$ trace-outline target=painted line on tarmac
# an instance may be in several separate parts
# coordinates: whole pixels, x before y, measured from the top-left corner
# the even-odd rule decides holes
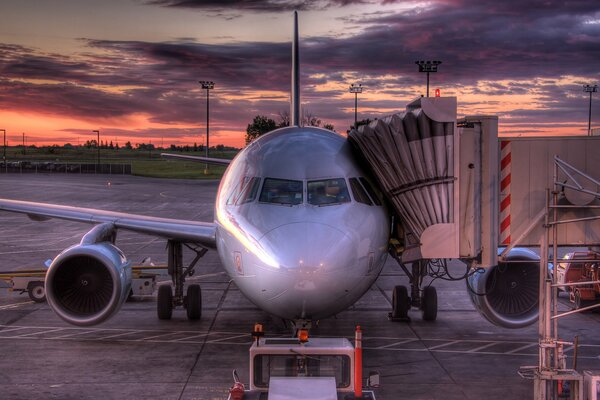
[[[229,332],[169,331],[108,328],[80,328],[0,325],[4,330],[0,330],[0,339],[49,340],[67,340],[100,342],[175,343],[182,344],[203,343],[207,335],[217,336],[217,338],[206,341],[207,344],[249,346],[252,341],[239,341],[239,339],[249,335],[245,333]],[[537,356],[537,342],[465,340],[435,339],[395,338],[387,338],[394,341],[388,345],[374,347],[364,346],[364,350],[375,351],[422,352],[499,356],[512,356],[533,357]],[[580,346],[580,359],[599,359],[600,345],[589,344]],[[481,351],[496,345],[510,346],[506,351]],[[69,330],[69,334],[58,336],[43,337],[44,334]],[[81,336],[88,334],[96,334],[101,332],[109,335],[86,338]],[[424,347],[395,347],[419,342]],[[149,335],[132,339],[124,339],[126,335]],[[595,354],[589,355],[581,354],[586,349]],[[464,348],[465,344],[470,345],[477,345],[469,350]],[[8,332],[14,332],[9,336],[2,336]],[[527,348],[533,350],[534,346],[536,351],[526,352]],[[273,337],[282,337],[282,335],[273,335]],[[185,337],[176,337],[183,334]],[[454,350],[452,346],[458,346]]]
[[[14,309],[24,305],[33,304],[35,303],[32,301],[26,301],[24,302],[15,303],[1,306],[0,305],[0,310],[3,310]]]

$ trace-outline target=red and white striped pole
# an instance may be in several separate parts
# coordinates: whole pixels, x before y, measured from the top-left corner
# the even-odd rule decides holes
[[[360,327],[357,324],[355,334],[355,363],[354,386],[355,399],[362,399],[362,332]]]
[[[511,212],[510,208],[511,204],[511,195],[510,191],[511,177],[511,151],[510,140],[502,140],[500,143],[501,152],[500,175],[500,237],[499,237],[501,245],[509,245],[511,241],[511,232],[510,228],[511,224]]]

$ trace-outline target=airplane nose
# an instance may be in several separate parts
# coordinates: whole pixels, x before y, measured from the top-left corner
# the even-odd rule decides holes
[[[356,251],[349,236],[337,228],[325,224],[312,222],[297,222],[283,225],[270,231],[261,238],[261,245],[273,255],[282,270],[311,273],[320,272],[332,272],[339,269],[343,269],[351,266],[351,262],[356,259],[355,255]]]

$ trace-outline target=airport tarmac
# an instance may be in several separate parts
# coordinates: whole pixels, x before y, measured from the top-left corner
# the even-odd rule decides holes
[[[255,321],[264,324],[267,335],[286,336],[290,334],[282,324],[247,301],[223,272],[216,252],[211,251],[202,258],[196,274],[191,280],[202,285],[203,315],[200,321],[188,322],[184,310],[176,310],[171,321],[157,320],[155,299],[149,298],[126,303],[115,317],[102,325],[86,328],[74,327],[63,322],[44,304],[32,303],[27,296],[0,289],[0,399],[41,398],[78,399],[225,399],[232,383],[231,370],[237,369],[243,381],[248,382],[248,350],[251,343],[250,332]],[[323,320],[313,332],[315,336],[353,336],[357,323],[363,328],[364,371],[378,370],[381,374],[381,387],[375,390],[378,399],[524,399],[533,397],[533,383],[518,377],[519,366],[537,364],[537,325],[518,330],[494,327],[477,313],[471,304],[464,282],[436,281],[439,303],[438,319],[434,322],[423,322],[418,311],[411,311],[412,323],[389,322],[387,318],[393,285],[408,283],[407,278],[393,260],[389,259],[383,272],[373,287],[355,306],[333,318]],[[0,197],[104,209],[163,217],[212,221],[217,181],[167,180],[126,176],[41,174],[37,175],[1,174],[0,179]],[[57,220],[35,222],[20,214],[0,213],[0,270],[39,268],[43,262],[79,240],[90,229],[89,225]],[[560,321],[561,336],[565,341],[579,336],[578,370],[600,369],[600,313],[569,316]],[[166,263],[165,240],[120,230],[116,243],[134,263],[150,256],[155,263]],[[464,271],[462,264],[456,263],[456,275]],[[570,309],[564,297],[562,311]]]

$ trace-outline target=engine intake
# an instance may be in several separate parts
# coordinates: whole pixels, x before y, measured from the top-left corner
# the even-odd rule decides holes
[[[93,325],[103,322],[119,310],[129,293],[131,286],[131,269],[123,253],[115,245],[105,242],[90,244],[81,244],[68,248],[57,256],[53,261],[46,275],[45,285],[48,302],[61,319],[72,324],[82,326]]]
[[[496,325],[509,328],[522,328],[535,322],[538,317],[539,271],[539,263],[534,263],[530,261],[539,261],[539,256],[533,251],[523,248],[513,248],[506,257],[509,262],[503,263],[472,275],[467,280],[468,287],[472,302],[480,313],[491,322]]]

